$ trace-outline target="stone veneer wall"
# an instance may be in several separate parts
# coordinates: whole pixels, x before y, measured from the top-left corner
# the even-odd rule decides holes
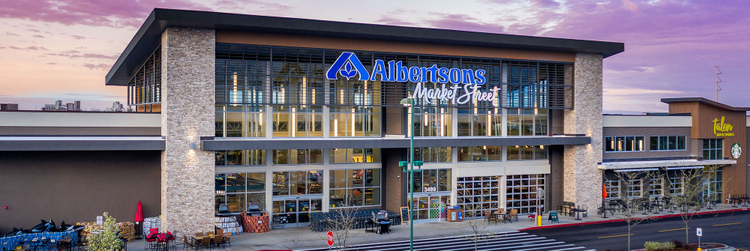
[[[575,202],[577,206],[588,207],[589,212],[595,212],[602,199],[602,179],[601,172],[597,167],[598,163],[602,161],[602,98],[603,91],[602,82],[602,65],[603,59],[602,55],[595,54],[577,53],[574,68],[574,109],[564,111],[564,133],[569,134],[584,134],[592,139],[592,144],[578,146],[570,145],[565,146],[563,167],[564,201]]]
[[[166,230],[178,233],[191,235],[196,232],[214,231],[214,151],[200,151],[200,136],[213,136],[215,132],[214,118],[215,94],[215,31],[211,29],[177,28],[167,28],[162,35],[161,48],[162,52],[161,123],[162,136],[166,137],[166,149],[162,152],[161,165],[161,197],[162,231]],[[193,142],[195,149],[190,149]]]

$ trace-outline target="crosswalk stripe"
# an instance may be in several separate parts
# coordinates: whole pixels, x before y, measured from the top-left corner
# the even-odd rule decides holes
[[[497,251],[522,251],[543,250],[575,251],[587,249],[584,247],[570,244],[552,239],[523,232],[515,231],[508,232],[494,233],[489,235],[480,237],[476,243],[480,250]],[[466,251],[474,250],[474,246],[473,235],[463,235],[461,236],[450,236],[424,239],[414,240],[414,250],[422,251],[439,250]],[[373,243],[348,246],[346,250],[352,250],[401,251],[409,249],[409,240],[401,241]],[[302,251],[328,251],[330,248],[325,248],[307,249]]]

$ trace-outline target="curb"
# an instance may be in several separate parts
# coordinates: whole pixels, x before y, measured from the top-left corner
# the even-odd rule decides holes
[[[522,231],[544,229],[566,227],[578,226],[587,225],[602,224],[618,222],[624,222],[626,219],[614,219],[612,220],[595,221],[587,222],[571,223],[552,225],[540,226],[520,229],[517,231]],[[737,209],[732,209],[712,211],[697,212],[692,215],[702,215],[711,214],[728,213],[735,212],[746,211],[750,210],[750,208],[735,208]],[[680,214],[669,214],[665,215],[661,215],[648,217],[648,219],[660,219],[665,218],[680,217]]]

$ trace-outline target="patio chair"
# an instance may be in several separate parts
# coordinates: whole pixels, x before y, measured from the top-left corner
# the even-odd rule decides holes
[[[221,247],[219,246],[223,245],[223,235],[215,235],[213,239],[214,240],[214,244],[218,247]]]
[[[497,225],[498,219],[492,214],[491,210],[488,209],[484,211],[485,220],[487,220],[489,224],[489,222],[493,222],[494,221]]]
[[[510,211],[509,218],[510,222],[512,223],[513,220],[518,221],[518,211],[517,209],[513,209]]]
[[[231,234],[226,234],[224,237],[224,243],[229,245],[231,248]]]
[[[211,245],[211,239],[208,235],[204,235],[201,240],[200,246],[202,247],[206,246],[205,247],[210,249],[211,248],[210,243]]]
[[[183,237],[184,241],[183,246],[183,251],[184,249],[195,248],[195,244],[188,240],[188,236],[186,235]]]

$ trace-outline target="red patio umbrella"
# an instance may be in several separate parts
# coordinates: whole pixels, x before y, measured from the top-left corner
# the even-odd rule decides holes
[[[141,222],[143,221],[142,204],[140,200],[137,205],[137,209],[134,222]]]

